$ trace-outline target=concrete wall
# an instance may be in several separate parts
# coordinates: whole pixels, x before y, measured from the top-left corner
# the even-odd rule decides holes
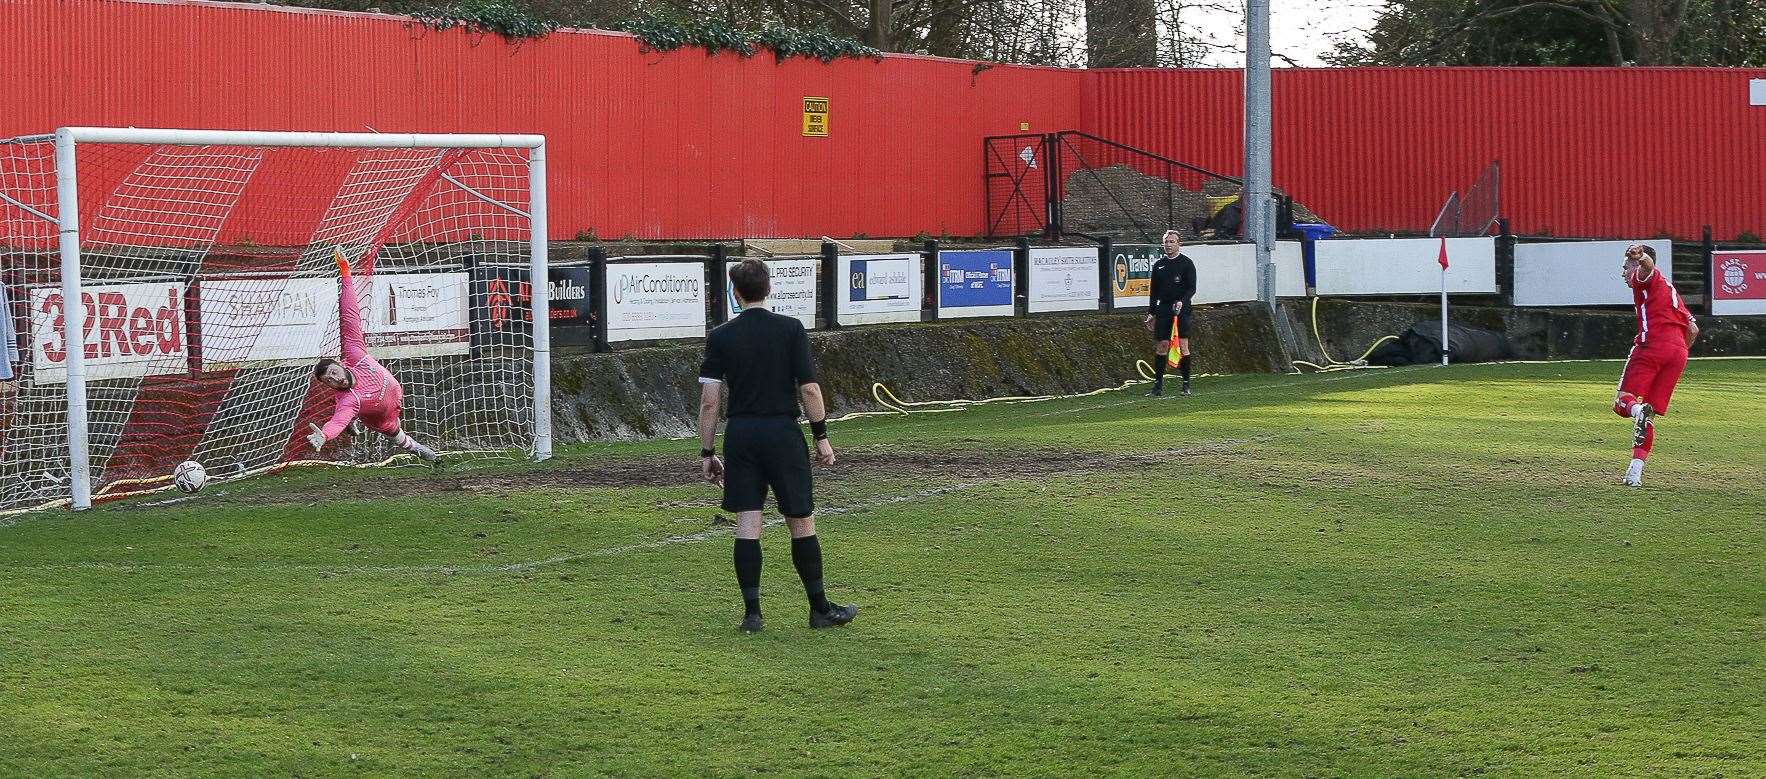
[[[1118,384],[1136,376],[1135,361],[1152,358],[1150,340],[1139,313],[1111,314],[1084,313],[1011,320],[946,321],[933,323],[855,328],[811,334],[818,373],[833,415],[880,409],[870,393],[874,382],[884,382],[903,400],[917,401],[1083,392]],[[564,353],[554,356],[554,424],[559,441],[613,440],[692,435],[700,389],[695,376],[704,351],[701,342],[598,354]],[[1200,308],[1195,315],[1198,372],[1230,373],[1271,372],[1283,369],[1272,318],[1257,303]]]
[[[870,394],[873,382],[884,382],[904,401],[1076,393],[1117,385],[1136,376],[1135,361],[1150,358],[1149,337],[1138,313],[1078,314],[853,328],[811,334],[819,375],[833,415],[881,409]],[[695,378],[704,345],[696,342],[596,354],[562,352],[554,357],[554,431],[562,442],[685,436],[694,434],[699,387]],[[1507,333],[1519,359],[1618,358],[1626,355],[1635,326],[1626,312],[1521,309],[1464,306],[1453,309],[1454,322]],[[1202,306],[1195,313],[1195,371],[1202,373],[1286,372],[1272,318],[1259,303]],[[1416,322],[1439,323],[1435,305],[1321,300],[1317,317],[1325,348],[1339,361],[1357,357],[1381,336],[1401,333]],[[1766,355],[1766,319],[1703,319],[1704,333],[1695,355]],[[1281,306],[1299,340],[1293,359],[1323,361],[1312,327],[1310,301],[1292,300]]]
[[[1508,338],[1517,360],[1623,358],[1628,354],[1636,328],[1634,315],[1628,311],[1457,306],[1451,309],[1453,323],[1503,332]],[[1318,330],[1331,356],[1343,361],[1359,357],[1378,337],[1400,334],[1419,321],[1431,328],[1439,328],[1439,307],[1433,304],[1382,303],[1321,299],[1318,308]],[[1766,356],[1766,318],[1699,318],[1702,335],[1692,352],[1696,356]],[[1285,301],[1281,308],[1301,340],[1296,358],[1317,362],[1322,356],[1313,332],[1310,301]]]

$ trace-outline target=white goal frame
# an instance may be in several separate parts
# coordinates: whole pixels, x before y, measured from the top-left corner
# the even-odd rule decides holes
[[[14,140],[48,140],[54,143],[59,221],[37,214],[58,224],[62,300],[81,301],[81,243],[76,151],[80,143],[357,148],[519,148],[528,150],[530,214],[501,203],[493,204],[530,219],[530,280],[532,316],[534,459],[545,460],[552,456],[549,307],[545,136],[527,134],[416,134],[279,132],[81,127],[66,127],[48,135]],[[83,317],[63,316],[63,336],[68,347],[65,363],[72,508],[78,511],[92,506]]]

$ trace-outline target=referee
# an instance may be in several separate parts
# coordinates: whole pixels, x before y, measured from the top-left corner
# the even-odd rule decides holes
[[[817,462],[832,466],[836,456],[827,437],[826,411],[812,363],[807,332],[799,320],[768,311],[767,300],[771,291],[769,267],[757,259],[745,259],[730,268],[729,277],[742,313],[710,332],[699,378],[702,388],[699,416],[703,477],[723,487],[722,509],[737,515],[733,562],[746,609],[740,630],[755,633],[763,628],[760,604],[762,509],[769,487],[792,535],[792,559],[809,599],[809,627],[821,628],[845,625],[857,615],[856,605],[832,605],[824,594],[821,551],[815,527],[813,491],[809,452],[798,424],[799,400],[814,435]],[[724,460],[717,457],[714,449],[721,398],[728,393],[729,421],[724,438]]]
[[[1163,384],[1168,362],[1173,326],[1176,323],[1181,358],[1179,362],[1183,395],[1191,395],[1191,362],[1189,338],[1191,331],[1191,301],[1196,291],[1196,269],[1192,260],[1181,253],[1181,234],[1169,229],[1163,236],[1163,257],[1152,266],[1148,313],[1144,324],[1153,332],[1156,372],[1155,384],[1148,397],[1163,396]]]

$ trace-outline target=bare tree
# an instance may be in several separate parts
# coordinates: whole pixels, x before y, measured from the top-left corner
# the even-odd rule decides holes
[[[1095,68],[1124,67],[1150,67],[1157,64],[1158,40],[1155,0],[1085,0],[1085,11],[1088,66]]]
[[[1346,65],[1673,65],[1692,64],[1734,66],[1760,65],[1766,58],[1766,0],[1470,0],[1393,0],[1366,35],[1366,42],[1341,43],[1329,61]]]
[[[1244,26],[1243,5],[1227,0],[1156,0],[1157,19],[1159,36],[1156,64],[1163,67],[1196,67],[1204,64],[1213,56],[1243,52]],[[1233,18],[1233,28],[1224,35],[1205,32],[1201,22],[1210,17],[1216,19]]]

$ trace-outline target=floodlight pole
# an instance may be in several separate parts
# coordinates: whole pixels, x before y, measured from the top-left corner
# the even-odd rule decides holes
[[[1272,135],[1270,19],[1270,0],[1247,0],[1247,48],[1245,72],[1245,110],[1244,119],[1245,161],[1244,168],[1245,190],[1243,200],[1247,236],[1255,245],[1256,263],[1259,270],[1259,299],[1274,311],[1276,303],[1276,272],[1272,254],[1275,238],[1275,225],[1272,192]]]

